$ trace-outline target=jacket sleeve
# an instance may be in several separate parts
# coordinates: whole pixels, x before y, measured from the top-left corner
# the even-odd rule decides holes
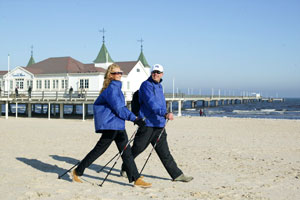
[[[124,120],[133,121],[137,118],[136,117],[125,105],[124,97],[121,91],[120,92],[118,88],[111,87],[113,88],[107,88],[109,89],[107,92],[107,101],[110,106],[115,114],[120,118]]]
[[[161,116],[165,116],[166,112],[166,109],[162,107],[159,103],[154,100],[156,100],[154,92],[154,87],[153,85],[146,82],[145,82],[141,85],[140,90],[141,91],[140,94],[141,100],[145,106],[155,114]]]

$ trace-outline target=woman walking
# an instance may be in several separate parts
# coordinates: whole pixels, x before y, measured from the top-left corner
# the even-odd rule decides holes
[[[78,182],[82,182],[79,177],[83,175],[85,168],[89,167],[93,162],[105,152],[113,141],[115,142],[120,153],[121,153],[128,142],[128,137],[125,128],[125,120],[131,121],[139,125],[143,125],[144,123],[143,119],[138,119],[133,113],[129,111],[125,105],[125,101],[124,96],[121,90],[122,86],[121,80],[122,72],[120,68],[117,64],[111,64],[108,68],[105,74],[103,86],[99,96],[96,100],[93,106],[94,114],[95,133],[103,133],[96,145],[86,156],[80,163],[77,168],[72,171],[73,181]],[[151,187],[150,183],[145,182],[139,174],[131,152],[131,148],[130,145],[123,151],[122,158],[123,162],[126,166],[129,183],[134,182],[134,186],[145,187]]]

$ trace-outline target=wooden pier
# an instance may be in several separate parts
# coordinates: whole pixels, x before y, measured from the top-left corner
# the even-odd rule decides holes
[[[59,107],[59,118],[64,118],[64,105],[73,105],[73,115],[77,105],[82,106],[82,120],[85,120],[88,113],[88,105],[92,105],[98,96],[99,92],[94,90],[93,92],[77,93],[69,94],[65,92],[57,93],[59,92],[33,92],[30,97],[25,93],[15,96],[15,94],[7,95],[0,96],[0,116],[2,116],[2,104],[5,104],[5,117],[9,118],[7,117],[13,113],[10,110],[10,105],[15,104],[16,109],[15,116],[17,119],[18,115],[18,105],[25,104],[26,109],[25,112],[27,117],[32,117],[36,105],[47,106],[47,111],[48,119],[52,117],[57,117],[55,108]],[[223,105],[228,105],[241,104],[253,102],[260,102],[265,101],[269,102],[278,101],[285,101],[281,98],[258,98],[254,96],[206,96],[178,94],[174,95],[167,93],[165,95],[168,109],[171,110],[172,102],[178,102],[178,116],[182,115],[181,113],[183,102],[187,101],[191,101],[191,107],[195,109],[197,102],[201,101],[203,107],[211,107]],[[124,94],[127,105],[130,108],[132,93],[125,93]]]

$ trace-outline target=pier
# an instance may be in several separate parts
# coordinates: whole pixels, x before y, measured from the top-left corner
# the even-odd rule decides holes
[[[52,117],[64,118],[64,105],[72,105],[73,109],[72,113],[76,115],[76,106],[78,105],[82,106],[82,120],[85,120],[88,113],[88,105],[92,105],[98,96],[100,91],[90,91],[82,93],[75,92],[70,95],[66,92],[33,92],[30,96],[26,93],[21,93],[17,96],[13,94],[8,95],[4,93],[3,96],[0,96],[0,112],[2,118],[2,105],[5,104],[5,117],[8,118],[12,113],[10,105],[14,104],[16,109],[15,114],[16,119],[18,116],[18,106],[21,104],[25,105],[25,115],[28,117],[32,117],[35,112],[36,105],[41,105],[42,109],[42,114],[47,114],[48,120]],[[247,103],[267,101],[267,102],[280,101],[284,101],[284,98],[265,98],[253,96],[215,96],[176,94],[165,93],[168,110],[171,110],[172,105],[173,101],[178,103],[178,116],[181,116],[183,102],[187,101],[191,101],[191,107],[194,109],[199,101],[202,103],[202,107],[214,107],[224,105],[244,104]],[[132,93],[128,93],[124,92],[125,99],[128,107],[129,109],[130,107],[132,97]],[[43,108],[46,104],[47,112],[43,113]],[[59,111],[59,116],[56,116],[56,107]]]

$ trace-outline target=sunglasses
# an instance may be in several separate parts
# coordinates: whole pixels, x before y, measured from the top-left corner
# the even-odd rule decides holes
[[[112,75],[122,75],[124,73],[122,72],[111,72]]]
[[[159,74],[164,73],[162,72],[157,70],[155,70],[151,72],[154,74],[154,73]]]

